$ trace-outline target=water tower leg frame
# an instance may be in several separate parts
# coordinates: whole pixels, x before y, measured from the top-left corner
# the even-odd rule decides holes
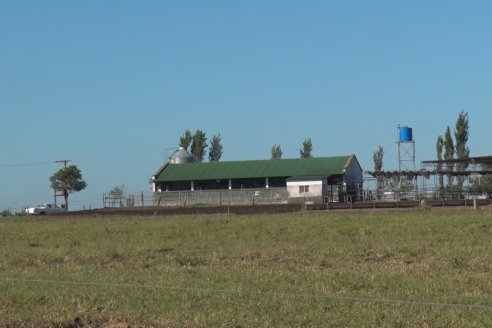
[[[415,141],[397,141],[398,149],[398,169],[400,173],[403,171],[409,171],[416,172],[415,153]],[[418,191],[417,180],[416,176],[411,178],[410,181],[407,175],[401,174],[398,183],[398,194],[402,191],[402,181],[404,178],[405,185],[413,187],[409,191],[414,192],[416,197]],[[407,182],[411,181],[410,184]]]

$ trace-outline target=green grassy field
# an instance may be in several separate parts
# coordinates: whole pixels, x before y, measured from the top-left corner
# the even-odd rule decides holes
[[[0,327],[128,327],[435,327],[492,327],[492,211],[450,210],[387,212],[308,212],[284,215],[170,217],[0,218]]]

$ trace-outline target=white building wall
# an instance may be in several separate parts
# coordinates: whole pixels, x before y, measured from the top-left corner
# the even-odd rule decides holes
[[[287,181],[287,188],[288,194],[290,198],[309,197],[321,197],[325,194],[323,192],[324,186],[323,181],[319,180],[320,181]],[[309,190],[308,192],[300,192],[300,187],[304,186],[308,186]]]

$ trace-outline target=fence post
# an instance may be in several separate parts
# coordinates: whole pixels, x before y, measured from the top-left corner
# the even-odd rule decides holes
[[[474,210],[478,210],[479,209],[479,205],[477,197],[475,197],[474,196],[473,201]]]
[[[141,200],[142,206],[145,206],[144,201],[144,194],[142,190],[141,193]]]

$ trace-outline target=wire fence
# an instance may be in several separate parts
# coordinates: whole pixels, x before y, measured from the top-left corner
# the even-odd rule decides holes
[[[492,306],[480,304],[448,303],[434,301],[408,300],[380,298],[335,295],[325,294],[314,294],[286,292],[264,291],[253,291],[242,289],[201,288],[193,287],[170,286],[150,284],[143,284],[95,282],[74,281],[64,280],[32,279],[0,277],[0,281],[16,283],[22,283],[52,285],[90,286],[105,288],[125,288],[161,290],[184,292],[219,294],[249,294],[258,296],[285,297],[301,299],[326,299],[338,301],[365,303],[378,303],[392,305],[406,305],[430,307],[436,307],[459,308],[472,310],[474,309],[492,311]]]
[[[466,199],[470,200],[475,198],[480,199],[490,199],[492,196],[492,189],[486,185],[476,184],[470,179],[464,181],[462,185],[454,184],[448,185],[438,181],[438,177],[431,178],[419,177],[412,179],[402,179],[399,177],[383,177],[375,178],[371,176],[364,176],[363,191],[363,200],[381,200],[385,201],[400,200],[453,200]]]

